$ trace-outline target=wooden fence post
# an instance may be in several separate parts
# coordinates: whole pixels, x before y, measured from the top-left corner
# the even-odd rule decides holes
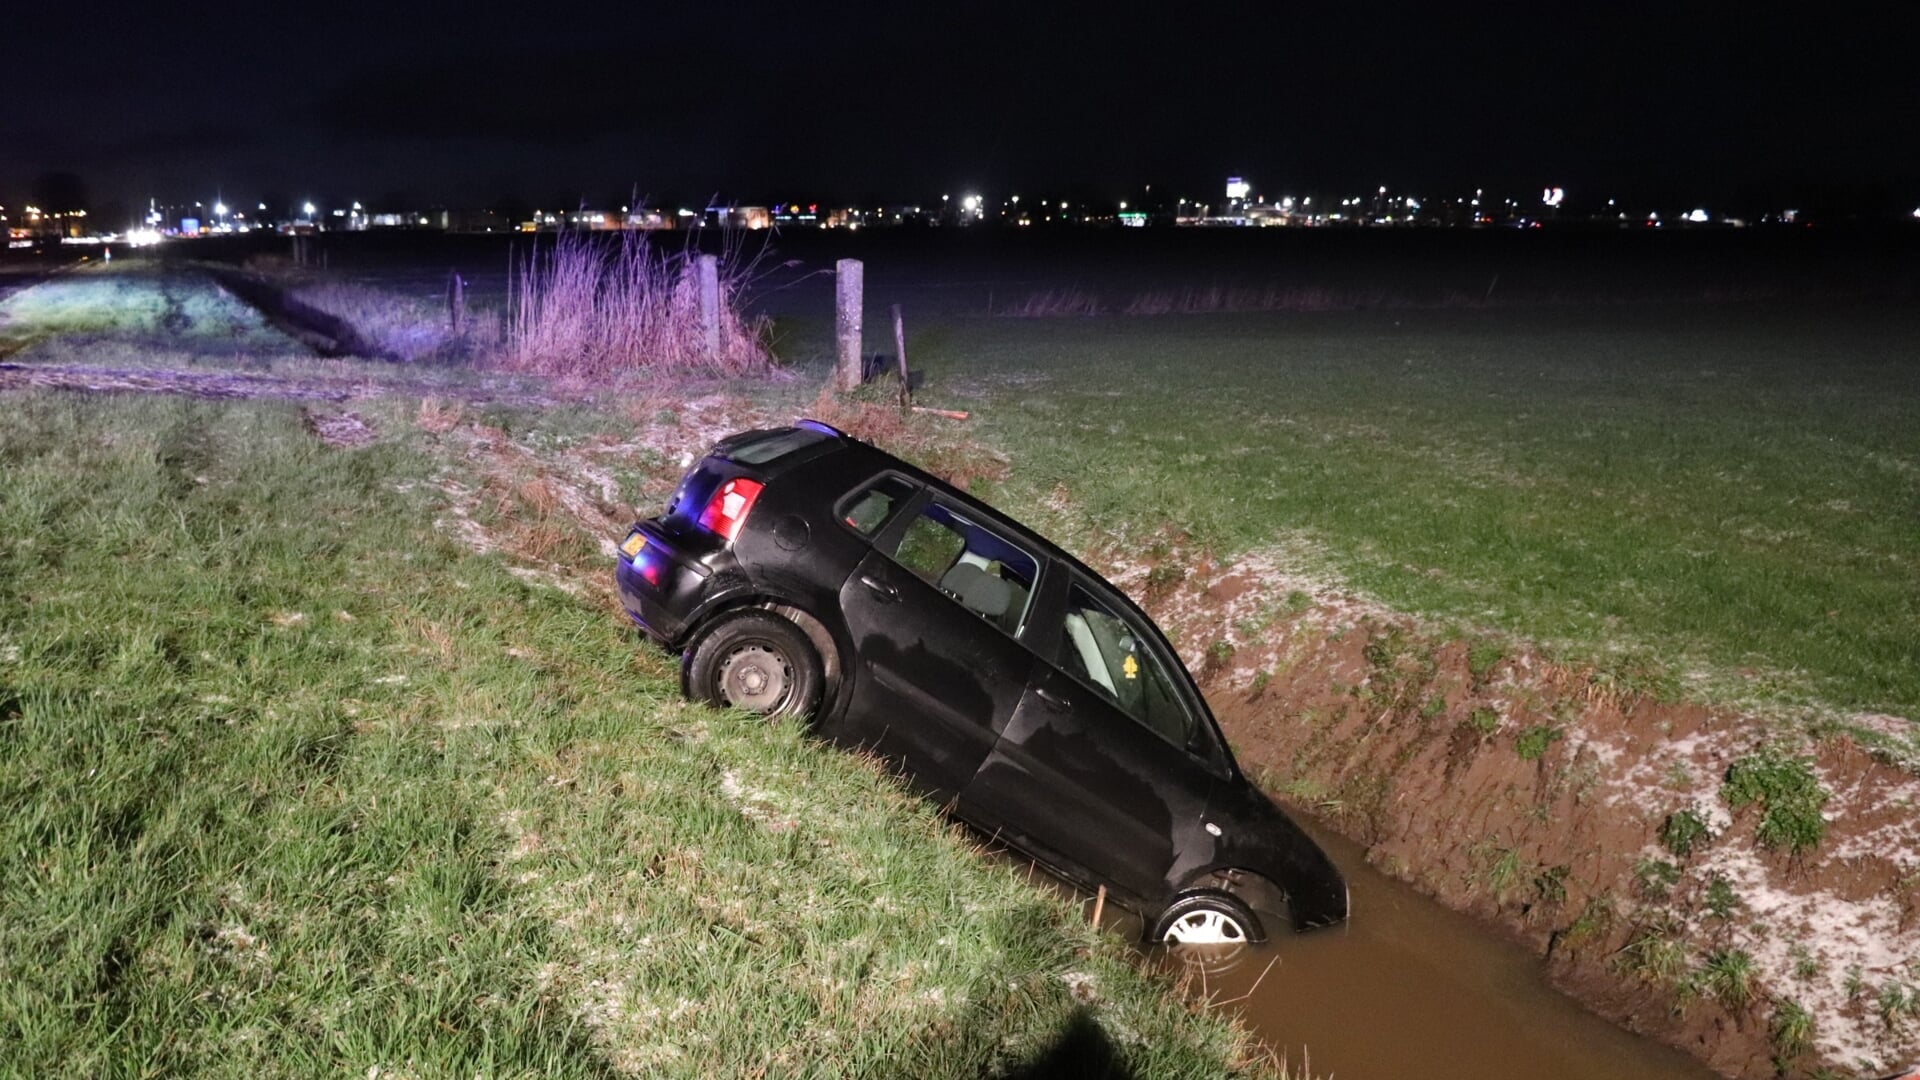
[[[902,311],[900,305],[896,303],[891,306],[897,358],[898,375],[900,382],[899,396],[901,408],[906,409],[911,406],[911,386],[906,353]]]
[[[862,367],[863,263],[856,259],[840,259],[836,264],[837,383],[841,392],[850,392],[861,384]]]
[[[701,328],[707,360],[718,363],[722,355],[722,322],[720,310],[720,293],[718,273],[718,257],[714,255],[701,255],[698,260],[698,280]]]

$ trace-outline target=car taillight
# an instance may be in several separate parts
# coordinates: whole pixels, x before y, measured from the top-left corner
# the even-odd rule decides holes
[[[763,487],[761,482],[745,478],[735,478],[724,483],[715,491],[698,519],[699,525],[716,533],[729,542],[733,541]]]

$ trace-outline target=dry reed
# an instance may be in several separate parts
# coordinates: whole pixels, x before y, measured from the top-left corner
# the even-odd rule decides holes
[[[730,243],[720,265],[719,351],[710,350],[701,319],[696,251],[689,249],[676,254],[661,252],[642,233],[626,232],[609,245],[585,233],[562,233],[544,251],[538,247],[517,265],[506,341],[499,366],[530,373],[595,377],[637,372],[663,372],[739,376],[765,374],[775,363],[764,342],[765,320],[748,318],[741,309],[740,294],[751,277],[754,260],[742,258],[738,245]]]

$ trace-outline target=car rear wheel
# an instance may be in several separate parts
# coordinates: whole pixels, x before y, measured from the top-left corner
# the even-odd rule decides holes
[[[815,711],[823,689],[822,665],[804,633],[790,621],[762,612],[749,612],[729,617],[698,640],[687,661],[689,696],[716,706],[736,708],[772,717],[808,717]]]
[[[1150,940],[1176,945],[1234,945],[1260,940],[1263,936],[1258,918],[1245,904],[1225,893],[1204,893],[1183,897],[1167,908],[1155,922],[1149,936]]]

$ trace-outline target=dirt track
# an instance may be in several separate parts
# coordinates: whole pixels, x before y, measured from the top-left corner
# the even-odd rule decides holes
[[[0,390],[29,388],[62,389],[95,392],[161,393],[212,399],[276,399],[294,401],[345,402],[395,396],[454,398],[473,405],[498,404],[543,408],[561,403],[558,397],[453,386],[437,382],[384,379],[380,381],[312,375],[298,377],[219,370],[188,371],[153,368],[121,368],[86,365],[52,365],[0,362]]]

